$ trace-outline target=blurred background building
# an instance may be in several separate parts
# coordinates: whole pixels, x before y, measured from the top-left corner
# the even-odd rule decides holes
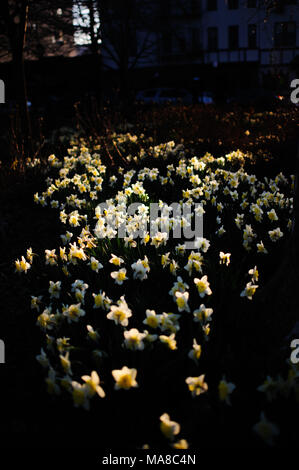
[[[170,83],[177,81],[188,83],[193,79],[205,87],[223,85],[230,88],[266,85],[270,83],[272,75],[279,75],[281,79],[289,80],[289,75],[294,76],[295,72],[291,65],[298,60],[299,42],[298,28],[299,20],[299,8],[296,0],[263,1],[259,0],[165,0],[158,2],[152,2],[148,15],[140,13],[140,20],[136,12],[146,6],[144,0],[129,1],[136,18],[131,17],[130,34],[129,64],[134,63],[134,67],[148,70],[148,85],[155,82]],[[115,52],[113,43],[108,35],[103,34],[102,56],[104,68],[118,68],[113,56]],[[110,8],[109,22],[115,24],[112,6]],[[114,12],[118,15],[120,10],[116,5]]]
[[[183,87],[195,95],[204,90],[230,95],[234,90],[259,89],[287,90],[291,79],[297,74],[299,59],[299,9],[298,0],[90,0],[23,0],[18,3],[28,5],[26,29],[26,40],[23,49],[29,96],[38,95],[40,101],[43,96],[68,95],[78,98],[87,93],[94,93],[105,98],[133,96],[138,90],[155,87]],[[4,6],[13,4],[15,0],[0,0],[0,76],[12,87],[14,81],[9,78],[14,75],[13,67],[14,31],[7,23],[8,13]],[[14,93],[8,88],[8,96]]]

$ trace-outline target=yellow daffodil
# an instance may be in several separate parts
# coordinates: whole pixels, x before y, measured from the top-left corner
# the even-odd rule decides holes
[[[190,312],[190,308],[188,304],[189,294],[188,292],[184,292],[184,293],[177,291],[175,294],[176,298],[176,302],[179,312],[185,311]]]
[[[155,311],[147,309],[146,312],[146,319],[142,322],[146,325],[151,327],[152,328],[157,328],[159,325],[160,320]]]
[[[230,405],[230,395],[233,391],[235,389],[235,385],[233,383],[229,382],[226,381],[226,380],[224,376],[223,379],[219,382],[218,389],[219,395],[219,399]]]
[[[175,338],[175,333],[174,333],[169,336],[164,335],[160,335],[159,338],[161,342],[166,344],[170,350],[176,350],[177,348],[177,344]]]
[[[191,350],[189,351],[188,356],[189,358],[193,360],[197,363],[199,359],[201,356],[202,350],[201,345],[197,344],[197,342],[195,338],[193,340],[193,346]]]
[[[204,393],[208,390],[208,385],[204,380],[205,376],[204,374],[198,377],[188,377],[186,380],[186,384],[187,384],[190,391],[194,397]]]
[[[274,424],[272,422],[268,421],[264,413],[265,412],[261,412],[260,419],[260,421],[253,426],[253,429],[267,444],[272,445],[274,444],[274,438],[279,435],[280,432],[278,427]]]
[[[20,272],[19,273],[23,272],[27,273],[27,272],[31,267],[30,263],[28,263],[24,257],[25,256],[22,256],[21,261],[17,260],[15,262],[16,272]]]
[[[112,320],[116,323],[114,324],[119,324],[123,326],[128,326],[128,320],[132,315],[132,313],[123,297],[118,303],[118,305],[113,305],[110,307],[110,311],[107,315],[108,320]]]
[[[113,254],[112,253],[110,261],[108,262],[116,266],[120,266],[120,265],[125,262],[124,261],[121,257],[118,257]]]
[[[137,374],[137,370],[133,368],[129,369],[128,367],[124,366],[122,369],[114,370],[112,372],[113,377],[116,383],[115,384],[115,389],[117,390],[122,389],[129,390],[127,389],[138,387],[138,385],[136,379]]]
[[[176,435],[180,433],[180,426],[178,422],[172,421],[167,413],[165,413],[160,416],[160,422],[161,420],[160,427],[161,431],[167,439],[172,440],[173,440]]]
[[[116,284],[121,285],[122,285],[124,281],[128,279],[126,275],[126,271],[127,272],[125,268],[123,268],[118,271],[115,271],[110,274],[113,279],[114,279]]]
[[[128,349],[137,350],[143,350],[144,348],[144,344],[143,340],[146,336],[146,334],[144,333],[139,332],[136,328],[133,328],[129,330],[124,332],[124,337],[125,339],[124,344]]]
[[[88,388],[87,387],[87,392],[89,396],[93,396],[96,394],[103,398],[105,397],[105,393],[103,389],[100,385],[100,379],[96,371],[91,371],[91,376],[85,375],[81,377],[82,379],[86,384]]]
[[[247,299],[252,300],[254,293],[255,295],[256,290],[258,287],[258,285],[255,285],[250,282],[248,284],[247,282],[245,289],[241,292],[240,296],[243,297],[247,297]]]
[[[211,288],[210,290],[210,285],[208,281],[207,274],[200,279],[198,278],[194,278],[194,282],[198,290],[200,297],[204,297],[206,295],[211,295],[212,293]]]

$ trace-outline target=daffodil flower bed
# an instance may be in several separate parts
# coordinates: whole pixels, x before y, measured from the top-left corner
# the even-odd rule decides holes
[[[223,333],[234,324],[242,322],[242,310],[251,307],[253,317],[255,297],[263,288],[279,258],[282,245],[292,228],[294,176],[259,177],[245,170],[247,155],[237,150],[217,159],[209,154],[199,157],[194,156],[183,146],[170,142],[141,150],[137,155],[127,157],[126,165],[115,168],[102,163],[100,146],[88,147],[81,141],[69,147],[68,155],[61,159],[54,155],[49,156],[49,174],[46,180],[47,187],[43,193],[34,195],[34,201],[38,204],[51,206],[57,213],[63,228],[58,245],[47,248],[43,254],[34,254],[30,248],[16,263],[16,271],[24,273],[32,279],[31,307],[36,315],[36,322],[43,335],[43,344],[37,359],[44,369],[49,393],[72,399],[74,406],[89,410],[95,407],[105,407],[105,400],[112,395],[116,401],[119,393],[139,393],[144,401],[167,394],[184,398],[184,406],[206,407],[210,400],[224,406],[234,406],[234,395],[242,394],[237,378],[221,363],[216,366],[208,356],[220,334],[213,335],[213,325],[226,325]],[[194,250],[187,250],[185,240],[172,237],[171,230],[176,226],[191,226],[192,220],[174,217],[161,221],[161,216],[152,222],[149,217],[149,205],[155,203],[167,208],[173,201],[191,206],[195,203],[200,205],[204,223],[204,235],[195,238]],[[174,448],[188,448],[187,439],[175,441],[181,426],[161,410],[161,432]],[[298,392],[298,371],[292,366],[287,379],[274,379],[270,387],[274,394]],[[260,420],[253,429],[270,444],[279,430],[258,408],[256,418],[262,413]],[[154,235],[146,229],[141,238],[134,237],[135,230],[151,223],[157,227],[162,222],[167,223],[169,231],[159,231]],[[106,222],[112,218],[117,226],[126,222],[126,235],[123,239]],[[127,215],[125,209],[131,203],[137,203],[135,215]],[[116,137],[122,146],[122,139],[135,143],[138,137]],[[40,290],[34,292],[34,279],[39,279]],[[266,393],[269,389],[266,382],[259,390]],[[102,210],[98,205],[105,201],[108,209]]]

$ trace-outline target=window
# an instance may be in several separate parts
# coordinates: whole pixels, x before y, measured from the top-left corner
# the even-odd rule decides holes
[[[128,36],[128,52],[130,56],[136,56],[137,54],[137,37],[136,30],[130,30]]]
[[[193,15],[196,15],[200,13],[201,11],[201,4],[200,0],[191,0],[191,11]]]
[[[257,28],[256,24],[249,24],[248,27],[248,48],[251,49],[255,49],[257,46]]]
[[[184,31],[182,30],[177,30],[173,35],[173,49],[175,54],[182,54],[186,52],[186,36]]]
[[[229,49],[235,50],[233,49],[238,49],[239,45],[239,29],[238,25],[232,25],[234,26],[229,26],[228,31],[228,43]]]
[[[216,27],[210,27],[207,29],[208,39],[208,50],[217,50],[218,48],[218,28]]]
[[[126,7],[129,12],[131,12],[135,10],[136,8],[136,1],[134,0],[127,0],[126,3]]]
[[[237,0],[229,0],[227,1],[228,5],[228,9],[238,9],[239,5],[239,1]]]
[[[200,29],[198,28],[192,28],[191,33],[191,42],[192,52],[195,53],[199,51],[201,47],[200,40]]]
[[[217,4],[217,0],[207,0],[207,10],[210,11],[216,11],[218,6]]]
[[[165,56],[172,54],[172,40],[171,33],[169,32],[165,32],[162,34],[161,41],[161,49],[162,55],[167,55]]]
[[[197,15],[200,13],[201,9],[201,1],[199,0],[175,0],[169,5],[168,10],[166,7],[166,14],[170,15],[169,14],[170,10],[176,16],[188,15],[187,16],[193,15]]]
[[[275,0],[277,1],[272,3],[274,3],[272,7],[272,12],[278,14],[284,14],[286,11],[286,7],[289,5],[295,5],[297,4],[297,0]]]
[[[256,8],[257,6],[257,1],[255,0],[247,0],[247,7],[250,8]]]
[[[276,23],[274,29],[274,42],[276,47],[289,47],[296,46],[296,23],[294,22],[282,22],[280,23]]]
[[[170,0],[164,0],[164,1],[160,3],[160,13],[162,17],[168,16],[171,10]]]

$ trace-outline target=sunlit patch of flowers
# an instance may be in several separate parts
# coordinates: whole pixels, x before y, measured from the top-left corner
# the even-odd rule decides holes
[[[36,321],[44,336],[44,345],[37,359],[46,371],[46,383],[50,393],[70,395],[75,406],[91,409],[91,399],[104,401],[106,396],[115,393],[135,393],[135,389],[142,390],[144,382],[143,357],[152,357],[153,361],[171,363],[179,357],[190,367],[184,376],[176,376],[177,383],[187,389],[190,400],[200,401],[216,393],[219,401],[231,405],[231,395],[237,386],[223,377],[216,387],[209,387],[205,374],[201,374],[201,363],[214,321],[227,313],[220,310],[218,299],[228,295],[237,301],[253,304],[257,289],[262,290],[264,281],[263,264],[271,250],[279,250],[290,228],[293,208],[293,181],[281,173],[274,178],[260,178],[243,170],[246,155],[240,151],[232,152],[218,159],[207,153],[202,158],[193,155],[183,146],[170,142],[144,149],[137,146],[138,138],[130,134],[116,135],[112,136],[118,148],[135,148],[135,155],[128,158],[132,166],[112,169],[102,163],[100,148],[96,151],[82,144],[74,145],[62,160],[52,154],[49,158],[51,172],[47,179],[47,190],[34,196],[35,203],[51,206],[61,223],[60,246],[46,248],[42,256],[33,257],[32,250],[15,262],[16,271],[36,275],[41,271],[46,273],[47,283],[42,291],[32,292],[31,307],[36,314]],[[197,205],[196,211],[204,216],[204,235],[195,236],[193,250],[187,249],[185,239],[176,239],[172,235],[177,228],[191,228],[194,212],[188,218],[171,211],[173,199],[180,205]],[[271,444],[278,429],[263,416],[253,430]],[[181,427],[165,413],[160,416],[161,432],[172,442]],[[157,202],[162,211],[153,221],[149,210],[151,202]],[[266,383],[259,389],[271,396],[271,383]],[[180,440],[173,447],[188,448],[187,440]],[[136,211],[128,214],[127,207],[133,203]]]

